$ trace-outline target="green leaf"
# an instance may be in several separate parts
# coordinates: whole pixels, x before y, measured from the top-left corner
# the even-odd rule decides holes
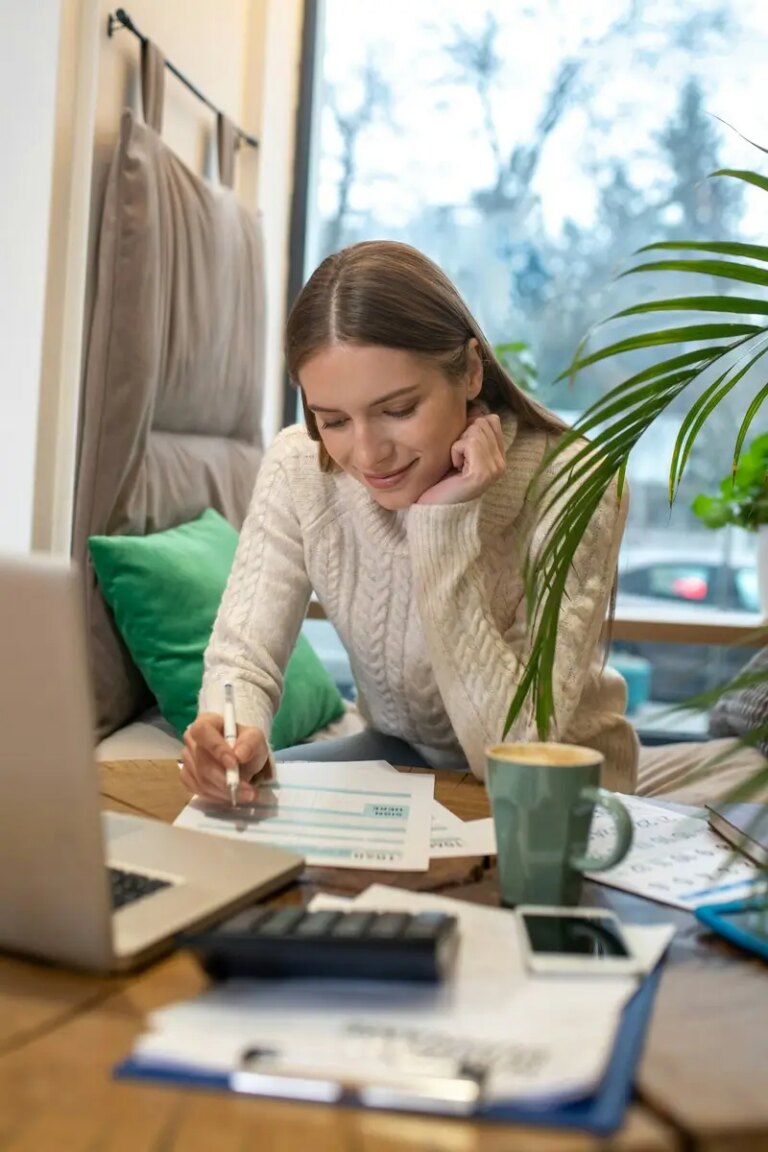
[[[632,316],[667,311],[718,312],[735,314],[758,315],[768,315],[768,300],[726,295],[722,296],[695,296],[664,299],[633,306],[613,314],[608,320],[620,319]]]
[[[525,352],[530,350],[530,346],[524,341],[516,341],[514,342],[507,342],[494,345],[494,351],[498,354],[504,355],[504,354]]]
[[[708,361],[720,354],[730,351],[731,345],[720,345],[702,349],[693,350],[664,360],[645,369],[628,379],[622,387],[650,379],[667,371]],[[574,359],[570,367],[558,376],[554,382],[558,383],[573,373],[574,378],[584,363],[583,359]],[[593,407],[601,402],[599,399]]]
[[[758,394],[752,401],[748,408],[739,430],[734,451],[734,467],[738,459],[748,430],[757,412],[762,405],[768,398],[768,385],[765,385]],[[765,463],[762,462],[763,483],[766,484],[765,475]],[[768,444],[768,436],[763,438]]]
[[[656,332],[644,333],[624,339],[606,347],[580,360],[570,367],[577,371],[603,360],[628,352],[664,345],[723,338],[735,338],[745,335],[755,335],[763,331],[761,326],[742,324],[702,324],[661,330]]]
[[[720,169],[710,174],[712,177],[719,176],[729,176],[760,188],[765,191],[768,191],[768,179],[757,174],[749,170]]]
[[[768,288],[768,270],[732,261],[700,260],[666,260],[647,263],[635,266],[622,273],[621,276],[662,271],[674,271],[699,274],[756,284]]]
[[[768,352],[768,347],[764,346],[754,355],[728,380],[729,373],[737,366],[733,364],[707,388],[693,403],[683,420],[676,439],[670,473],[670,501],[674,500],[674,495],[682,479],[684,469],[697,436],[707,419],[723,399],[758,361]]]
[[[662,250],[698,251],[707,253],[740,257],[745,257],[759,261],[768,262],[768,247],[737,242],[709,242],[687,241],[663,241],[640,247],[638,253]]]

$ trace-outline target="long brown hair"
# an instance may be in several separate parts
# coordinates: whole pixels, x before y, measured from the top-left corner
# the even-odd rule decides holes
[[[483,382],[479,399],[495,412],[513,411],[524,424],[559,434],[567,427],[555,415],[524,393],[507,373],[454,285],[436,264],[412,246],[392,241],[365,241],[328,256],[314,272],[293,305],[286,325],[285,358],[291,381],[300,388],[298,376],[303,365],[314,355],[335,344],[377,345],[409,351],[438,363],[450,378],[460,380],[467,369],[468,343],[474,337],[483,365]],[[322,443],[314,414],[309,410],[301,388],[302,402],[307,430],[312,439],[319,442],[320,466],[326,472],[334,467]]]

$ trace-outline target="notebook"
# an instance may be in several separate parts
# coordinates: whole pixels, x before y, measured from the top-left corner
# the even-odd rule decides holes
[[[759,803],[721,803],[708,805],[709,813],[708,820],[712,829],[718,833],[731,844],[738,848],[750,859],[759,865],[768,865],[768,805]]]

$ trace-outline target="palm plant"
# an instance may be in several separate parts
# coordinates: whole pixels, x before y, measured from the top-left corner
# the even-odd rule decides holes
[[[733,463],[735,470],[748,432],[768,393],[765,374],[753,371],[768,352],[768,296],[755,291],[768,289],[768,246],[727,241],[698,242],[668,241],[647,245],[635,255],[642,258],[621,275],[683,273],[724,282],[732,291],[648,300],[616,313],[601,324],[637,325],[640,330],[588,352],[592,331],[581,341],[569,369],[558,379],[571,378],[590,366],[635,352],[678,346],[673,355],[662,354],[650,367],[634,372],[590,407],[542,464],[539,476],[543,511],[553,514],[550,529],[536,558],[529,556],[527,564],[528,608],[533,630],[530,660],[509,708],[504,735],[508,730],[531,696],[539,736],[545,739],[554,716],[553,675],[559,612],[565,592],[566,578],[587,525],[609,486],[616,477],[621,491],[630,454],[640,438],[678,397],[687,392],[691,398],[676,440],[669,471],[669,501],[674,500],[697,437],[714,412],[741,381],[753,390],[734,442]],[[749,170],[722,169],[712,176],[744,182],[768,193],[768,178]],[[648,331],[642,323],[648,316],[679,314],[686,321]],[[739,679],[696,702],[711,703],[724,690],[741,686]],[[768,779],[768,766],[760,779]]]

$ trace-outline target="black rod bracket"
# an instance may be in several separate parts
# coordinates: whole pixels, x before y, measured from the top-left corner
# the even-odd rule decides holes
[[[107,32],[109,38],[122,29],[129,31],[143,43],[147,43],[147,37],[142,34],[124,8],[120,7],[108,15]],[[221,114],[220,109],[214,104],[169,60],[165,57],[165,66],[180,82],[217,115]],[[259,140],[238,126],[234,126],[237,148],[244,142],[254,148],[259,148]]]

